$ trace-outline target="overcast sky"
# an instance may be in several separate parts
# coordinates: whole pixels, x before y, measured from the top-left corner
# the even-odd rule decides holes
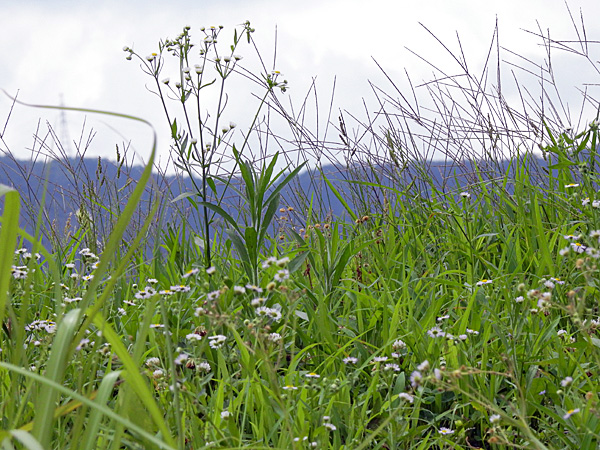
[[[156,51],[158,40],[178,35],[184,25],[190,25],[192,36],[201,41],[201,26],[224,25],[222,43],[230,42],[234,27],[248,19],[256,30],[254,37],[270,69],[277,35],[277,69],[283,73],[291,88],[283,98],[285,104],[300,105],[312,81],[316,80],[321,111],[318,121],[323,131],[334,79],[336,83],[333,111],[347,110],[357,115],[364,114],[363,97],[368,109],[376,109],[369,81],[390,90],[390,85],[376,65],[374,58],[397,83],[406,79],[405,70],[416,84],[432,78],[432,68],[406,49],[407,47],[452,73],[458,71],[456,65],[439,44],[419,23],[423,24],[454,51],[458,49],[456,35],[458,31],[467,61],[475,68],[483,64],[498,19],[501,45],[533,60],[543,61],[544,52],[539,39],[522,30],[537,31],[539,27],[556,39],[577,39],[563,0],[504,0],[500,1],[460,0],[395,1],[391,0],[333,0],[273,1],[267,0],[179,1],[48,0],[3,2],[0,20],[3,44],[0,50],[0,87],[26,102],[102,109],[140,116],[152,122],[159,133],[159,152],[163,160],[169,152],[169,131],[158,99],[145,89],[152,81],[141,70],[138,62],[125,60],[124,45],[143,55]],[[92,128],[97,133],[87,154],[113,158],[115,145],[130,141],[142,158],[147,157],[150,139],[144,126],[130,122],[70,113],[66,115],[67,127],[61,126],[61,113],[16,105],[5,131],[0,150],[8,148],[16,155],[25,157],[32,146],[38,120],[52,124],[61,138],[78,139],[85,119],[87,133]],[[568,58],[556,54],[554,64],[564,64],[557,72],[576,110],[578,100],[574,84],[600,82],[597,72],[572,66]],[[238,123],[241,128],[249,124],[256,107],[249,87],[239,84],[237,92],[229,92],[230,100],[224,119]],[[581,8],[584,17],[588,39],[600,40],[600,3],[596,0],[571,0],[568,4],[579,26]],[[0,98],[0,133],[9,112],[11,101],[2,94]],[[253,65],[253,48],[243,44],[238,52],[244,57],[242,63]],[[174,79],[177,73],[164,73]],[[332,119],[337,123],[337,112]]]

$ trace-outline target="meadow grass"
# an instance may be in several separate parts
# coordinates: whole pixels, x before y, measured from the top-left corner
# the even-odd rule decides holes
[[[134,240],[123,240],[151,175],[153,156],[107,236],[98,236],[98,252],[83,246],[82,234],[90,233],[89,225],[51,250],[41,246],[41,225],[34,237],[19,227],[21,199],[18,192],[2,186],[3,206],[0,233],[0,441],[3,449],[69,449],[329,448],[338,449],[596,448],[600,441],[597,380],[599,367],[598,259],[600,255],[600,201],[597,170],[598,125],[595,120],[578,134],[545,129],[547,144],[542,148],[551,168],[531,173],[531,153],[518,154],[499,178],[475,166],[469,186],[455,190],[439,187],[422,167],[423,190],[410,183],[390,185],[354,178],[351,199],[329,181],[352,220],[331,217],[317,221],[279,198],[279,190],[296,172],[279,182],[272,161],[257,166],[245,160],[242,152],[233,152],[244,182],[238,191],[246,201],[246,221],[228,217],[208,179],[234,183],[210,172],[212,156],[195,148],[190,131],[172,134],[183,170],[192,175],[192,152],[202,175],[195,194],[173,200],[195,202],[203,229],[215,223],[209,212],[224,216],[227,227],[206,235],[158,229],[153,254],[141,250],[160,205],[158,201],[138,225]],[[302,228],[288,224],[294,212],[305,218]],[[284,225],[274,234],[267,228],[273,219]],[[381,193],[381,203],[369,203],[374,188]],[[270,96],[275,85],[267,75],[264,87]],[[186,29],[177,45],[189,45]],[[388,132],[390,159],[396,145]],[[146,60],[156,69],[157,55]],[[223,133],[212,141],[217,148]]]

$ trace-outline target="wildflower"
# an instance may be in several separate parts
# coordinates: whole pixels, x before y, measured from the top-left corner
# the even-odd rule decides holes
[[[501,416],[498,414],[494,414],[490,416],[489,420],[491,424],[495,424],[500,422],[501,420]]]
[[[265,304],[267,299],[263,297],[259,297],[254,299],[251,301],[251,306],[256,308],[264,304],[264,302]]]
[[[477,285],[475,286],[480,286],[488,284],[491,284],[493,280],[483,279],[475,284]]]
[[[207,362],[202,362],[197,365],[198,370],[205,372],[209,372],[212,370],[210,364]]]
[[[342,359],[342,362],[347,365],[348,364],[355,364],[358,362],[358,358],[350,356],[349,356]]]
[[[336,426],[328,422],[323,424],[324,427],[331,431],[335,431],[337,429]]]
[[[408,402],[412,404],[414,401],[414,397],[407,393],[403,392],[398,394],[398,398]]]
[[[375,362],[384,362],[388,360],[388,357],[386,356],[376,356],[378,357],[374,357],[373,360]]]
[[[594,200],[592,203],[592,207],[595,208],[600,208],[600,200]]]
[[[291,385],[286,385],[281,389],[286,390],[297,390],[298,388],[298,387]]]
[[[164,375],[164,371],[161,369],[156,369],[152,374],[153,378],[158,379],[158,378],[162,378]]]
[[[283,257],[283,258],[276,260],[275,263],[276,266],[282,268],[286,266],[290,261],[290,258],[288,257]]]
[[[206,269],[206,273],[209,275],[212,275],[216,273],[216,268],[213,266],[210,267]]]
[[[575,408],[575,409],[568,410],[566,414],[563,415],[563,419],[567,420],[568,419],[573,415],[580,412],[580,410],[579,408]]]
[[[280,270],[275,274],[274,279],[275,281],[280,282],[287,281],[285,280],[289,279],[289,272],[287,269],[283,269],[281,270]]]
[[[147,280],[147,283],[153,284],[157,284],[158,282],[158,280],[154,278],[151,278]]]
[[[442,435],[450,435],[454,434],[455,431],[446,427],[440,427],[439,432]]]
[[[552,303],[546,298],[540,298],[537,303],[537,307],[542,311],[545,311],[549,309],[552,305]]]
[[[399,339],[395,341],[394,342],[392,345],[392,349],[398,351],[396,350],[400,350],[406,348],[406,343],[403,341]]]
[[[573,183],[565,185],[565,188],[572,188],[579,187],[579,184],[577,183]]]
[[[207,300],[210,301],[216,300],[221,295],[221,291],[217,290],[215,291],[209,292],[207,295]]]
[[[582,206],[587,206],[590,202],[590,198],[588,197],[582,200]]]
[[[175,359],[174,361],[175,365],[182,365],[182,364],[189,359],[188,355],[184,353],[180,353]]]
[[[156,329],[165,328],[165,325],[160,323],[156,324],[150,324],[150,328],[152,329]]]
[[[587,255],[595,259],[596,259],[600,258],[600,250],[597,249],[592,247],[587,247],[585,251]]]
[[[176,292],[189,292],[191,288],[189,286],[183,285],[178,285],[176,286],[171,286],[170,289],[171,291]]]
[[[559,255],[564,257],[565,256],[569,253],[570,249],[570,247],[566,247],[560,250],[559,251]]]
[[[410,374],[410,379],[411,385],[415,388],[419,386],[422,383],[423,379],[423,375],[418,371],[413,371],[411,375]]]
[[[12,275],[14,279],[25,279],[28,273],[26,269],[23,269],[12,266],[11,271]]]
[[[75,264],[73,263],[69,263],[65,264],[65,267],[70,270],[74,270],[75,268]]]
[[[460,196],[464,198],[468,198],[467,199],[471,197],[471,194],[465,191],[460,193]]]
[[[145,363],[147,367],[149,367],[158,366],[160,363],[160,361],[158,357],[151,357],[147,359]]]
[[[86,338],[83,339],[82,338],[76,348],[76,351],[79,351],[87,346],[90,342],[90,340]]]
[[[420,372],[429,370],[430,366],[429,362],[428,360],[424,360],[422,363],[417,366],[417,370],[420,371]]]
[[[281,341],[282,337],[279,333],[271,333],[266,336],[266,339],[270,341],[276,343],[280,341]]]
[[[202,337],[200,334],[196,333],[191,333],[186,335],[186,339],[189,341],[199,341],[203,338]]]
[[[312,372],[305,374],[305,377],[310,378],[320,378],[320,375],[316,373]]]
[[[210,347],[214,349],[220,349],[224,344],[227,338],[223,335],[216,335],[208,338]]]
[[[165,78],[161,81],[163,84],[168,85],[170,81],[170,78],[166,77],[168,78]]]
[[[573,378],[569,376],[566,376],[561,382],[561,386],[563,387],[567,387],[571,385],[573,381]]]
[[[220,413],[221,419],[227,420],[226,419],[230,418],[231,414],[229,411],[225,410]]]
[[[118,314],[122,316],[128,315],[127,314],[126,310],[120,307],[117,310]]]
[[[582,236],[580,235],[565,235],[562,237],[566,240],[576,241],[580,239],[581,239]]]
[[[439,316],[436,320],[437,322],[441,322],[451,317],[449,315],[445,315],[440,317]]]
[[[263,290],[261,287],[254,285],[249,284],[245,286],[247,290],[252,291],[259,294],[263,292]]]
[[[195,275],[199,273],[199,269],[198,268],[194,268],[186,272],[183,276],[184,279]]]
[[[241,286],[234,286],[233,289],[234,294],[239,295],[241,295],[245,294],[246,290],[245,287]]]
[[[67,297],[64,297],[64,303],[73,303],[81,301],[83,299],[80,297],[75,297],[71,298]]]
[[[255,309],[257,315],[263,317],[268,317],[274,321],[277,322],[282,319],[282,315],[281,313],[278,309],[266,307],[263,306]]]
[[[206,310],[204,308],[200,307],[199,307],[195,309],[194,315],[197,317],[199,317],[205,314],[206,314]]]
[[[392,363],[388,363],[387,365],[386,363],[383,369],[385,371],[391,371],[400,372],[401,370],[401,369],[398,364]]]
[[[446,333],[436,326],[427,331],[427,333],[430,337],[435,338],[441,337],[445,337]]]
[[[544,282],[544,286],[549,289],[553,289],[555,286],[555,285],[551,280],[547,280]]]
[[[580,254],[586,251],[587,247],[578,242],[574,242],[570,244],[570,246],[576,253],[580,253]]]
[[[263,262],[261,265],[262,268],[265,269],[269,268],[271,265],[277,262],[277,258],[273,257],[269,257],[264,261]]]

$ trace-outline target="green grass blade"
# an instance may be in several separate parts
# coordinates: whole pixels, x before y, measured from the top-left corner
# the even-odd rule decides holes
[[[18,192],[4,185],[0,185],[0,196],[4,195],[4,208],[2,220],[2,226],[0,230],[0,324],[3,323],[5,309],[7,302],[7,294],[11,277],[11,268],[13,263],[17,240],[20,205],[20,198]]]

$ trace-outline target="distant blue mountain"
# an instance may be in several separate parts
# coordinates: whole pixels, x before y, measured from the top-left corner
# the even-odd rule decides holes
[[[29,232],[33,232],[37,218],[42,210],[42,228],[49,241],[59,240],[68,232],[69,224],[73,233],[75,223],[82,223],[88,217],[88,223],[97,236],[107,236],[144,169],[140,166],[127,167],[105,160],[90,158],[76,159],[48,164],[43,161],[19,161],[5,156],[0,158],[0,183],[13,187],[20,193],[24,204],[23,225]],[[319,170],[310,168],[301,173],[282,192],[281,207],[292,207],[295,211],[284,214],[299,227],[305,226],[307,219],[314,223],[333,218],[349,219],[349,215],[345,207],[324,179],[329,180],[350,208],[359,215],[372,214],[382,208],[387,189],[376,186],[382,186],[403,191],[408,186],[415,192],[429,194],[432,186],[443,192],[460,189],[479,181],[477,170],[483,179],[489,181],[505,174],[512,169],[509,161],[475,163],[470,161],[451,164],[433,161],[428,164],[425,172],[415,163],[400,169],[390,166],[373,168],[366,164],[347,167],[326,166]],[[162,201],[155,227],[178,229],[182,216],[187,216],[193,230],[200,224],[198,213],[186,199],[172,204],[172,199],[184,192],[194,192],[193,184],[189,178],[155,175],[147,188],[136,215],[125,238],[132,239],[155,201]],[[231,188],[226,193],[223,186],[217,186],[224,208],[237,219],[243,220],[239,212],[244,209],[240,199]],[[526,165],[534,177],[542,175],[547,163],[540,158],[531,158]],[[214,225],[220,225],[218,217]]]

